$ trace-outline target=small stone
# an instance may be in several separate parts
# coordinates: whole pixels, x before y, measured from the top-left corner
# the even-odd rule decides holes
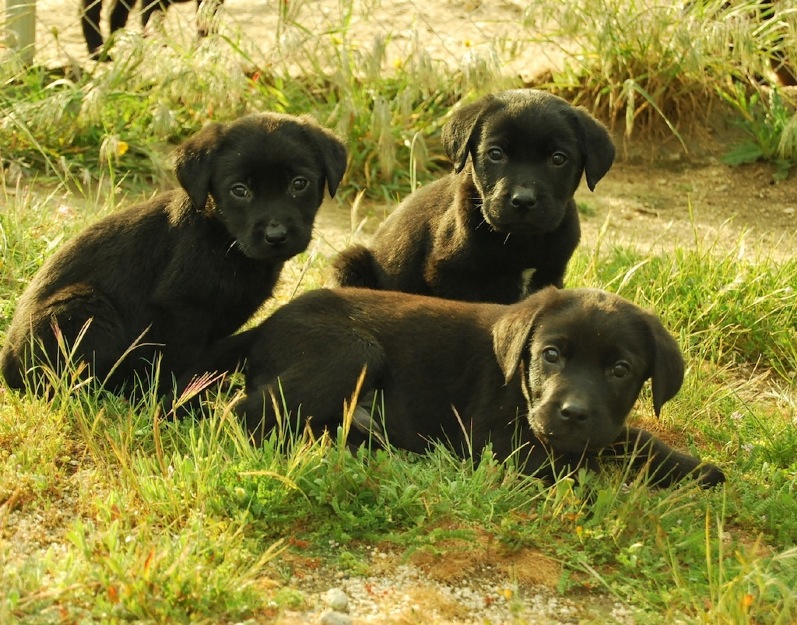
[[[327,609],[321,613],[318,621],[319,625],[352,625],[353,620],[349,615],[331,610]]]
[[[786,207],[788,208],[784,208],[783,211],[785,214],[790,215],[790,216],[795,214],[795,208],[791,207]]]
[[[338,612],[347,612],[349,601],[347,595],[339,588],[333,588],[328,590],[326,594],[325,601],[326,605],[331,609]]]

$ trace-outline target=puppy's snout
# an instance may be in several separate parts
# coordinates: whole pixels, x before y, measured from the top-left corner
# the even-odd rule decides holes
[[[286,226],[278,220],[273,220],[268,223],[265,232],[265,238],[266,242],[272,245],[280,245],[286,243],[288,236],[288,231]]]
[[[561,407],[559,416],[562,421],[574,423],[583,423],[589,419],[589,407],[582,403],[577,401],[565,401]]]
[[[534,207],[538,199],[536,190],[532,187],[518,187],[513,192],[511,198],[511,203],[513,207],[520,209],[530,209]]]

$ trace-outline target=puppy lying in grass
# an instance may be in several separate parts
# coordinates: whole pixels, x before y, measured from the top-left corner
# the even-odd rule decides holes
[[[262,112],[228,123],[212,123],[177,147],[175,172],[182,187],[162,194],[149,201],[109,215],[73,238],[44,263],[21,297],[0,355],[0,368],[9,387],[47,395],[50,382],[72,365],[82,380],[91,376],[111,390],[131,389],[136,379],[170,385],[172,377],[190,367],[210,348],[236,331],[271,294],[285,261],[306,249],[311,239],[314,220],[327,187],[333,196],[346,169],[346,151],[340,140],[309,118]]]
[[[335,280],[340,285],[409,292],[460,300],[511,303],[547,285],[562,286],[567,264],[580,239],[580,224],[574,196],[583,174],[591,191],[612,166],[615,150],[607,129],[585,111],[550,93],[525,88],[488,95],[455,111],[443,130],[442,143],[455,168],[452,173],[415,191],[386,219],[375,234],[370,247],[359,245],[344,250],[334,262]]]
[[[471,303],[392,292],[349,288],[308,292],[279,309],[259,326],[238,336],[246,351],[246,395],[236,408],[257,443],[290,415],[305,420],[316,434],[337,429],[343,422],[343,406],[361,385],[349,442],[356,444],[371,437],[413,452],[424,452],[432,440],[446,441],[456,453],[479,452],[489,442],[499,460],[515,456],[525,472],[550,478],[578,465],[596,466],[598,456],[632,457],[635,469],[647,471],[653,483],[668,484],[692,477],[708,488],[726,480],[720,468],[672,449],[646,431],[628,426],[626,420],[646,380],[651,379],[654,412],[677,393],[683,381],[684,365],[678,345],[656,317],[617,295],[593,289],[559,290],[551,286],[513,305]],[[382,415],[370,411],[375,403]]]

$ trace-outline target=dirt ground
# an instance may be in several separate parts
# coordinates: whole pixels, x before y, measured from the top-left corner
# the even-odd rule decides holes
[[[735,246],[743,233],[751,254],[762,250],[779,258],[791,257],[797,234],[797,173],[781,183],[773,180],[774,168],[766,163],[732,168],[719,160],[729,146],[727,126],[703,134],[699,140],[687,140],[688,153],[675,141],[632,140],[626,148],[618,137],[618,161],[592,194],[583,185],[578,198],[592,209],[583,221],[584,244],[593,245],[601,228],[606,228],[610,240],[647,247],[689,245],[697,239]],[[418,45],[434,59],[453,65],[470,62],[480,55],[494,65],[496,71],[528,79],[562,62],[562,52],[526,45],[510,52],[508,25],[519,22],[530,23],[524,9],[527,3],[511,0],[476,0],[423,3],[412,0],[313,0],[283,0],[268,2],[253,0],[226,0],[219,17],[220,33],[249,41],[265,64],[273,53],[284,55],[299,41],[348,20],[347,37],[363,46],[370,46],[377,37],[387,38],[388,60]],[[77,0],[37,0],[37,60],[48,65],[87,64],[87,56],[79,24]],[[190,43],[194,30],[195,6],[191,1],[170,8],[166,21],[167,34]],[[340,227],[346,232],[350,223],[347,207],[326,210],[320,221],[330,241],[340,240],[333,231]],[[129,23],[132,31],[140,31],[138,15],[132,14]],[[366,233],[379,223],[373,218],[365,228]],[[280,21],[280,6],[289,19]],[[377,215],[385,209],[375,206]],[[539,30],[546,25],[531,24]]]
[[[577,198],[591,209],[583,218],[583,246],[594,246],[603,227],[607,242],[653,249],[691,246],[696,240],[731,247],[745,236],[745,255],[770,254],[780,259],[793,258],[797,236],[797,172],[781,183],[773,180],[774,168],[766,163],[732,168],[719,160],[726,147],[718,135],[707,135],[690,145],[688,155],[674,142],[632,144],[626,151],[618,139],[618,161],[592,194],[582,185]],[[519,611],[533,623],[577,622],[585,616],[585,605],[620,622],[634,622],[622,607],[600,595],[573,601],[559,598],[555,590],[562,566],[530,551],[509,556],[485,544],[460,549],[457,556],[444,562],[421,553],[405,564],[389,553],[374,553],[374,578],[356,580],[319,570],[314,561],[295,555],[293,583],[318,600],[312,610],[285,615],[280,622],[297,623],[320,618],[324,592],[334,585],[342,588],[349,598],[349,611],[355,623],[467,622],[509,622]],[[354,2],[349,33],[367,45],[375,36],[390,34],[395,53],[419,40],[431,55],[454,65],[470,54],[492,54],[489,42],[504,36],[508,24],[522,19],[525,2],[506,0],[447,0],[431,3],[379,0]],[[87,57],[78,22],[77,0],[39,0],[37,6],[37,60],[48,65],[85,64]],[[278,28],[278,1],[227,0],[221,15],[222,31],[241,31],[267,55],[270,47],[286,44],[293,31]],[[334,0],[280,0],[291,15],[311,32],[323,32],[324,24],[339,23],[347,3]],[[329,247],[320,251],[331,254],[350,235],[349,207],[330,202],[319,215],[318,228]],[[527,78],[561,61],[558,51],[551,54],[530,47],[508,64],[494,57],[497,69]],[[166,27],[191,39],[194,8],[192,3],[172,8]],[[483,615],[463,608],[465,595],[475,596]],[[379,222],[372,217],[365,230],[366,236]],[[377,216],[383,207],[369,207]],[[402,565],[413,567],[408,575]]]

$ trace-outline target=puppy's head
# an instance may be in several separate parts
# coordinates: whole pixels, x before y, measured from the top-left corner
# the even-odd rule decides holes
[[[494,229],[500,232],[546,233],[558,227],[584,172],[591,191],[613,164],[615,148],[605,127],[582,108],[574,107],[561,98],[539,90],[523,89],[507,91],[485,97],[456,111],[443,130],[442,141],[456,172],[462,172],[470,156],[472,164],[472,177],[480,196],[484,220]]]
[[[247,257],[263,260],[285,260],[306,249],[311,239],[313,223],[326,187],[333,197],[346,169],[346,150],[341,141],[307,116],[297,117],[273,113],[251,114],[228,124],[211,123],[180,145],[176,153],[176,175],[195,210],[221,222],[237,249]]]
[[[560,453],[580,453],[605,447],[618,437],[645,381],[651,378],[654,409],[658,416],[663,404],[677,393],[683,381],[684,368],[683,359],[677,343],[656,317],[619,296],[595,289],[557,290],[550,286],[512,307],[493,328],[495,353],[508,383],[517,374],[529,404],[528,420],[535,436]]]

